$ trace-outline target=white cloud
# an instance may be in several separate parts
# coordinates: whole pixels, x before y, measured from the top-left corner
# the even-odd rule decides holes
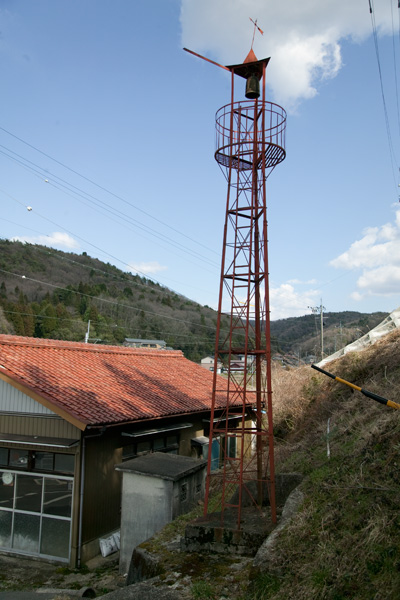
[[[17,241],[35,244],[46,245],[44,246],[73,250],[79,248],[79,244],[73,237],[66,233],[60,232],[54,232],[48,235],[30,236],[17,236],[13,237],[11,241]]]
[[[223,64],[234,64],[243,62],[251,46],[253,28],[249,18],[257,19],[265,35],[255,34],[254,51],[258,58],[271,57],[267,78],[274,100],[283,104],[285,108],[294,110],[298,102],[316,96],[319,83],[325,79],[335,77],[342,65],[341,54],[341,42],[350,39],[358,44],[372,33],[371,20],[367,3],[361,0],[303,0],[287,0],[280,2],[271,0],[181,0],[182,41],[185,46]],[[391,20],[390,3],[377,2],[374,15],[378,30],[382,34],[391,33]]]
[[[129,265],[129,269],[130,269],[132,273],[136,273],[149,275],[153,275],[161,271],[165,271],[169,267],[161,265],[156,261],[147,262],[133,263]]]
[[[309,313],[309,306],[314,306],[320,293],[318,290],[308,290],[301,292],[296,291],[295,287],[287,282],[277,287],[271,286],[270,291],[271,321],[290,317],[301,316]]]
[[[270,316],[271,320],[285,319],[285,318],[301,316],[306,314],[310,314],[310,306],[315,306],[317,302],[319,303],[320,292],[316,289],[308,289],[299,293],[292,284],[296,280],[292,280],[276,287],[272,284],[269,289],[270,311]],[[226,314],[230,314],[230,306],[228,303],[223,306],[223,310]],[[236,301],[245,306],[246,301],[244,297],[241,299],[236,296]],[[301,285],[305,282],[297,281]],[[254,305],[251,305],[252,309],[254,313]],[[239,315],[240,310],[235,313]],[[262,298],[265,296],[262,293]]]
[[[377,269],[365,270],[363,274],[358,278],[357,285],[360,290],[366,292],[370,295],[381,295],[386,296],[400,293],[400,266],[392,265],[383,265]]]
[[[362,238],[353,243],[347,251],[331,261],[331,265],[337,268],[351,269],[358,268],[371,268],[385,265],[389,263],[400,264],[400,228],[398,223],[396,228],[388,223],[379,228],[375,227],[366,229]]]
[[[358,302],[362,300],[363,300],[363,295],[356,291],[355,291],[351,293],[350,296],[354,301]]]
[[[306,281],[304,281],[297,279],[292,279],[287,281],[287,283],[295,285],[314,285],[317,283],[315,279],[311,279]]]
[[[357,281],[357,288],[352,295],[353,299],[360,300],[366,295],[388,296],[400,293],[400,210],[396,210],[395,224],[388,223],[381,226],[366,229],[361,239],[354,242],[347,251],[331,261],[331,265],[336,268],[347,269],[361,269],[362,272]]]

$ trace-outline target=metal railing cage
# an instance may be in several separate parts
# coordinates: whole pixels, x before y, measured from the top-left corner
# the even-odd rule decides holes
[[[240,171],[254,169],[272,169],[286,158],[285,146],[286,112],[282,107],[274,103],[250,100],[227,104],[216,112],[216,146],[215,159],[223,167],[236,169]]]

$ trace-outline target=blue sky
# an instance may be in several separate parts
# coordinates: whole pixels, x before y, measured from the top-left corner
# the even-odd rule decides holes
[[[383,87],[382,95],[371,17],[367,0],[319,0],[274,2],[270,0],[84,0],[0,0],[0,53],[2,80],[0,120],[0,237],[22,239],[73,252],[86,252],[127,271],[141,273],[200,303],[217,307],[226,182],[214,158],[215,111],[229,102],[229,77],[225,72],[182,51],[184,46],[225,65],[243,62],[250,48],[253,31],[249,16],[257,20],[265,35],[257,34],[253,47],[258,58],[272,56],[267,72],[270,99],[287,109],[287,159],[268,177],[268,206],[271,319],[305,315],[322,301],[326,311],[390,312],[400,305],[399,110],[398,106],[399,10],[394,0],[371,1],[376,28]],[[393,152],[389,152],[389,130]]]

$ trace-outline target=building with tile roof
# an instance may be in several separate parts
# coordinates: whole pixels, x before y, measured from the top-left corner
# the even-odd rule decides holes
[[[118,530],[120,525],[121,480],[115,466],[144,452],[159,451],[195,457],[197,448],[206,447],[209,424],[213,375],[200,366],[186,359],[180,351],[129,348],[0,335],[0,551],[18,553],[78,565],[99,553],[99,540]],[[224,405],[226,380],[219,377],[218,385],[221,390],[220,407]]]

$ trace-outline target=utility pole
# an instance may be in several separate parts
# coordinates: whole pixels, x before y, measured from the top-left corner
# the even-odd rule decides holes
[[[90,331],[90,320],[88,320],[88,326],[87,331],[85,335],[85,343],[88,343]]]
[[[309,306],[308,308],[311,310],[314,315],[320,314],[320,327],[321,349],[321,360],[323,359],[324,355],[324,345],[323,326],[324,328],[323,321],[323,311],[327,309],[322,305],[322,297],[320,301],[320,306],[314,307]]]
[[[324,345],[323,326],[323,311],[325,307],[323,307],[322,303],[322,299],[321,297],[320,306],[320,317],[321,337],[321,360],[323,359],[324,355]]]

